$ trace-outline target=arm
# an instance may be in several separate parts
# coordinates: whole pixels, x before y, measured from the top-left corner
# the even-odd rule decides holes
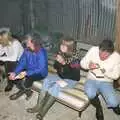
[[[0,44],[0,56],[1,58],[3,54],[5,54],[4,46],[3,48]]]
[[[119,65],[115,65],[113,69],[110,70],[105,72],[104,75],[109,78],[115,80],[117,80],[120,76],[120,63]]]
[[[25,71],[27,72],[27,76],[30,76],[34,74],[41,74],[41,76],[44,72],[48,72],[48,63],[47,54],[46,50],[42,49],[41,49],[38,55],[39,56],[38,59],[38,64],[37,68],[34,68],[36,69]]]
[[[11,46],[11,48],[13,51],[12,51],[12,54],[8,56],[3,56],[3,57],[0,57],[0,61],[17,61],[18,55],[20,54],[20,49],[22,49],[21,51],[24,49],[22,48],[21,44],[18,41],[14,41]],[[9,50],[9,49],[8,50]],[[9,52],[9,51],[8,52]]]
[[[27,52],[26,54],[27,50],[26,52],[25,50],[20,58],[20,61],[19,59],[18,64],[14,72],[17,74],[18,74],[24,69],[25,69],[26,64],[27,60],[26,62],[26,56]]]
[[[83,58],[80,63],[80,64],[83,69],[87,69],[88,70],[89,69],[89,65],[91,61],[92,54],[95,54],[93,53],[94,49],[92,47]]]
[[[65,63],[68,64],[69,64],[74,61],[79,60],[80,62],[81,58],[81,55],[79,50],[75,51],[74,51],[71,57],[67,58],[65,58]]]
[[[55,62],[54,62],[53,66],[57,71],[60,67],[60,63],[55,60]]]

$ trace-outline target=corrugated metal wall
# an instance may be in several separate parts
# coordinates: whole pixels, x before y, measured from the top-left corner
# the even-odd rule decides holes
[[[35,29],[46,30],[50,32],[60,32],[66,35],[70,35],[74,37],[75,39],[85,43],[94,44],[98,44],[103,38],[107,37],[113,39],[114,39],[115,27],[115,22],[116,6],[117,0],[20,0],[22,1],[16,0],[5,0],[1,2],[0,7],[1,18],[0,21],[0,26],[6,26],[10,27],[13,31],[20,31],[29,32],[34,25],[33,23],[35,23]]]
[[[114,32],[115,22],[116,4],[116,0],[39,0],[34,0],[37,1],[36,16],[37,22],[36,26],[42,25],[46,25],[49,31],[52,32],[61,32],[65,34],[73,36],[76,39],[85,43],[90,43],[95,44],[99,43],[100,40],[106,37],[114,39]],[[40,3],[38,7],[38,1]],[[37,11],[39,7],[40,10],[38,11]],[[44,3],[44,8],[43,6]],[[44,12],[44,16],[43,14]]]
[[[23,28],[22,19],[21,14],[22,16],[22,12],[20,6],[21,8],[21,1],[17,0],[1,0],[0,3],[0,17],[1,15],[0,20],[0,27],[7,27],[11,28],[12,31],[17,32],[21,31]]]

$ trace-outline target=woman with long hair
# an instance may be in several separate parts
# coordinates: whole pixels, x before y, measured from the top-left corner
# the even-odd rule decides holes
[[[38,112],[39,113],[35,116],[40,120],[42,120],[46,113],[53,104],[55,101],[55,97],[59,96],[61,89],[66,88],[71,88],[75,86],[76,84],[80,79],[80,65],[79,67],[80,59],[81,59],[80,52],[76,50],[76,43],[73,38],[68,37],[62,38],[60,45],[59,52],[55,55],[55,59],[54,68],[56,69],[57,73],[58,74],[50,74],[45,78],[43,82],[43,86],[42,90],[47,92],[41,101],[38,101],[38,103],[35,107],[27,109],[27,111],[31,113],[36,112]]]
[[[5,65],[5,67],[7,75],[8,76],[8,74],[14,70],[17,63],[23,52],[23,48],[20,42],[15,38],[13,38],[9,30],[10,29],[5,28],[1,28],[0,31],[0,61],[4,63]],[[14,83],[14,82],[9,80],[9,79],[8,77],[7,85],[5,88],[5,92],[8,92],[12,90]]]
[[[15,69],[14,72],[10,73],[9,78],[11,81],[15,81],[19,83],[19,91],[10,96],[10,100],[15,100],[17,99],[24,94],[26,94],[27,98],[26,96],[27,101],[29,97],[30,98],[32,94],[31,87],[34,81],[39,80],[37,81],[41,80],[47,76],[48,72],[48,65],[47,54],[46,50],[42,47],[41,42],[41,37],[38,35],[34,33],[32,35],[32,33],[25,36],[26,44],[26,48],[23,53],[19,60],[18,64]],[[25,78],[24,79],[24,80],[21,79]]]

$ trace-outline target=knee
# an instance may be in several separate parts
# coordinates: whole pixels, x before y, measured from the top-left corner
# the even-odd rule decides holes
[[[87,95],[89,99],[91,99],[95,98],[96,94],[96,93],[92,91],[87,89],[86,91],[85,89],[85,92]]]
[[[50,85],[49,79],[45,78],[43,82],[42,89],[44,90],[48,90],[49,89],[49,85]]]
[[[117,99],[113,98],[109,98],[107,101],[108,106],[113,108],[117,106],[118,106],[119,103]]]

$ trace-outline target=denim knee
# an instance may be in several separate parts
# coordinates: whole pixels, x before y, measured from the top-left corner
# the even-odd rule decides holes
[[[48,91],[52,96],[57,97],[59,94],[61,89],[59,85],[58,84],[54,84]]]
[[[118,100],[113,97],[111,98],[110,98],[106,101],[108,106],[109,107],[113,107],[113,108],[118,106],[119,103]]]
[[[91,99],[95,98],[96,94],[96,93],[88,89],[86,89],[85,92],[87,95],[89,99]]]
[[[95,98],[96,94],[86,93],[89,99],[91,99]]]

